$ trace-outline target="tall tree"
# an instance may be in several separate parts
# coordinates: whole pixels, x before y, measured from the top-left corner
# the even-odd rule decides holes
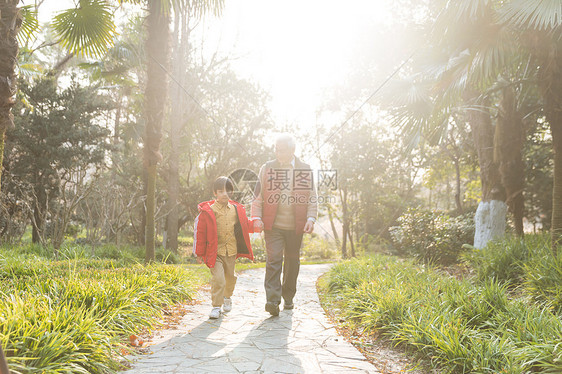
[[[145,238],[146,254],[146,262],[154,261],[155,254],[155,223],[154,219],[155,205],[155,194],[157,171],[157,164],[161,161],[160,146],[162,135],[162,124],[164,119],[167,96],[167,84],[168,78],[166,72],[169,65],[169,33],[170,15],[169,8],[164,6],[164,1],[158,0],[149,0],[148,5],[146,51],[147,55],[147,81],[145,91],[145,118],[146,116],[144,143],[144,165],[147,177],[146,214]]]
[[[51,208],[56,205],[61,188],[61,176],[70,170],[78,168],[87,169],[92,166],[102,164],[107,150],[107,130],[94,122],[107,108],[105,101],[97,92],[97,87],[80,87],[74,80],[66,90],[59,91],[55,85],[53,78],[45,78],[30,85],[22,81],[21,86],[21,96],[25,98],[27,106],[17,103],[18,112],[15,118],[17,127],[8,133],[6,155],[7,153],[11,174],[30,187],[27,196],[21,196],[22,201],[28,201],[33,210],[32,217],[33,226],[32,241],[44,243],[47,216],[51,215],[51,223],[56,218]]]
[[[553,141],[554,161],[553,210],[552,214],[551,237],[553,251],[562,241],[562,110],[562,98],[559,94],[562,90],[562,4],[559,0],[549,1],[521,0],[500,1],[482,0],[449,0],[442,21],[448,34],[460,35],[463,30],[457,27],[468,19],[473,32],[463,33],[465,40],[471,42],[467,53],[457,54],[454,58],[467,60],[470,71],[479,84],[485,84],[491,78],[496,79],[498,72],[512,71],[514,67],[525,72],[521,84],[536,84],[542,97],[544,114],[550,126]]]
[[[58,39],[67,49],[69,56],[80,55],[90,56],[103,53],[111,43],[115,30],[113,19],[113,13],[110,9],[110,4],[104,0],[80,0],[75,7],[62,12],[55,16],[53,26]],[[13,125],[13,118],[11,110],[15,103],[14,98],[16,91],[16,84],[17,80],[16,69],[19,48],[17,38],[20,27],[27,31],[36,27],[37,23],[32,17],[22,17],[18,4],[20,0],[0,0],[0,179],[1,176],[5,131]],[[34,26],[28,23],[33,20]],[[28,24],[21,25],[24,20]]]
[[[5,133],[9,128],[13,127],[13,117],[11,110],[15,103],[16,85],[17,80],[16,71],[18,51],[19,50],[17,36],[22,20],[18,7],[19,0],[0,0],[0,188],[2,171]]]
[[[169,47],[170,32],[171,10],[174,6],[177,10],[187,7],[191,7],[196,15],[200,16],[212,10],[215,14],[220,12],[223,6],[223,0],[148,0],[147,33],[146,47],[147,59],[147,82],[145,90],[145,117],[144,162],[147,178],[146,215],[146,229],[145,234],[146,262],[154,261],[155,251],[155,223],[154,216],[157,167],[162,158],[160,151],[160,145],[162,137],[162,125],[165,114],[165,108],[167,97],[167,84],[168,78],[170,46]]]

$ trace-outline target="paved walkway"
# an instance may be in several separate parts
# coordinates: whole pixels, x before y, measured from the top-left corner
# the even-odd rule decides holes
[[[301,267],[297,294],[295,298],[295,309],[280,312],[279,317],[273,317],[264,311],[265,295],[263,288],[264,269],[249,270],[239,275],[233,299],[233,310],[216,320],[207,319],[210,308],[210,293],[206,292],[199,295],[203,302],[189,307],[178,329],[161,331],[150,343],[150,354],[136,357],[132,368],[125,373],[146,374],[170,373],[174,374],[203,373],[380,373],[364,357],[360,352],[342,338],[328,320],[319,302],[315,287],[318,276],[327,271],[330,265],[307,265]]]

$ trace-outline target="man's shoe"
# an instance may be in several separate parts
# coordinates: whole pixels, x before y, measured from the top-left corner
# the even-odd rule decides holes
[[[221,308],[219,307],[213,307],[213,308],[210,313],[209,316],[210,319],[218,319],[220,316],[221,312]]]
[[[284,310],[290,310],[294,308],[294,304],[291,300],[291,302],[284,301],[284,307],[283,305]]]
[[[265,306],[265,310],[271,314],[273,316],[278,316],[279,314],[279,308],[278,304],[268,302]]]
[[[226,297],[224,298],[223,311],[226,313],[231,311],[232,309],[232,302],[231,298],[226,298]]]

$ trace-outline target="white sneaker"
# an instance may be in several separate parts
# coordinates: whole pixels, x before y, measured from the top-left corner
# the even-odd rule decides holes
[[[230,312],[232,309],[232,302],[231,298],[226,298],[225,296],[224,300],[223,309],[224,312]]]
[[[210,319],[218,319],[220,317],[221,311],[220,307],[213,307],[213,308],[210,313],[209,316]]]

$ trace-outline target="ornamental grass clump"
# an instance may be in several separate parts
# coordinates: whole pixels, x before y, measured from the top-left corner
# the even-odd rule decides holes
[[[529,296],[538,306],[546,306],[558,315],[562,314],[562,254],[553,252],[551,248],[550,238],[546,235],[526,235],[524,239],[516,238],[509,238],[505,240],[493,242],[484,248],[473,250],[466,254],[464,259],[476,272],[478,280],[482,282],[488,279],[492,279],[505,284],[511,289],[517,289],[517,292]]]
[[[372,258],[366,258],[347,261],[334,266],[323,283],[329,299],[343,315],[350,326],[367,333],[377,330],[396,342],[412,349],[421,357],[428,359],[436,366],[448,373],[495,373],[562,372],[562,320],[547,308],[531,303],[529,298],[511,298],[508,285],[493,278],[487,281],[473,283],[468,280],[459,280],[433,269],[391,257],[376,256]]]
[[[61,261],[48,261],[32,254],[15,258],[0,257],[0,342],[6,354],[10,369],[15,373],[102,373],[113,372],[119,369],[121,355],[129,350],[126,344],[129,334],[138,334],[141,330],[153,328],[162,314],[166,306],[190,300],[191,296],[207,275],[203,269],[154,263],[150,265],[126,265],[114,260],[92,259],[80,259]]]

